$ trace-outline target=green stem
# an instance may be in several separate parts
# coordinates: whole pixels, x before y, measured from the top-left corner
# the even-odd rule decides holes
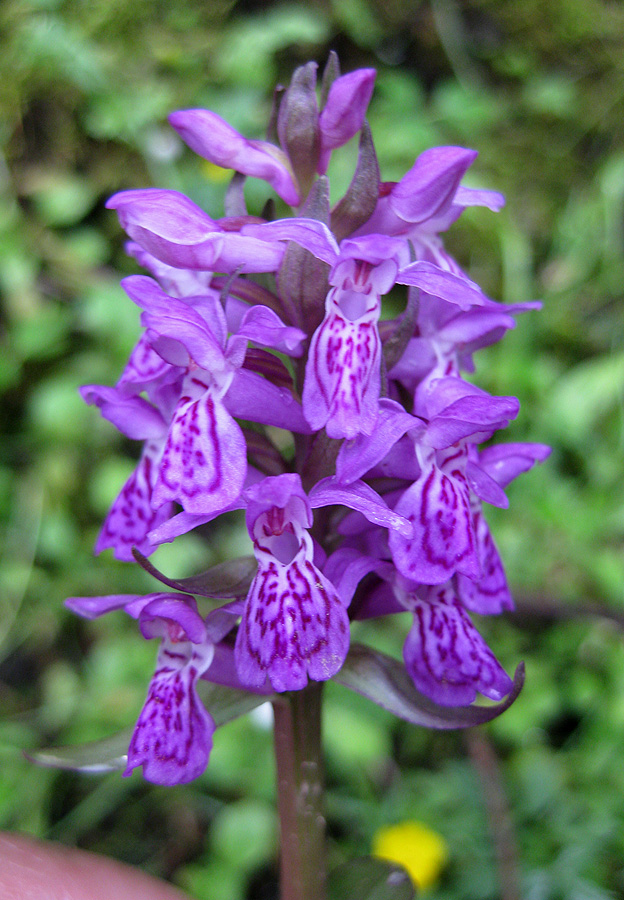
[[[310,683],[305,689],[283,695],[274,702],[275,746],[277,769],[277,787],[281,837],[281,863],[280,870],[281,900],[324,900],[326,875],[325,862],[325,820],[323,814],[323,779],[321,753],[321,712],[322,684]]]

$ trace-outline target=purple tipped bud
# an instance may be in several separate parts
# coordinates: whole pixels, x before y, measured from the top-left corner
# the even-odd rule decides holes
[[[326,171],[330,151],[345,144],[349,140],[362,128],[368,105],[372,95],[376,73],[374,69],[360,69],[337,78],[331,85],[326,103],[319,120],[321,135],[322,159],[318,170],[322,173]]]

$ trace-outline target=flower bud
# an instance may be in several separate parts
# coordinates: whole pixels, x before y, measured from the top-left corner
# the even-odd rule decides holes
[[[317,172],[321,145],[318,108],[316,94],[316,64],[311,62],[295,70],[290,85],[281,102],[278,117],[277,127],[280,144],[287,153],[293,170],[301,189],[302,197],[306,197]]]

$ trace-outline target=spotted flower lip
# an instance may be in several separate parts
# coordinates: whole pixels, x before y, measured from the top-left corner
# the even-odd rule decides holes
[[[258,571],[250,588],[236,642],[235,655],[238,673],[242,683],[261,688],[267,678],[275,691],[300,690],[311,680],[324,681],[336,673],[344,662],[349,642],[349,623],[346,609],[335,588],[314,564],[314,547],[307,529],[312,525],[312,511],[298,475],[285,474],[261,481],[248,490],[246,519],[258,565]]]
[[[127,437],[140,443],[137,466],[111,506],[97,541],[96,552],[110,548],[119,560],[139,562],[176,593],[69,598],[67,607],[87,619],[121,610],[137,620],[141,637],[160,641],[155,671],[128,747],[126,775],[137,767],[155,784],[185,783],[202,773],[209,758],[218,712],[202,704],[197,689],[200,680],[262,698],[346,675],[358,654],[350,644],[350,621],[408,612],[412,617],[397,681],[441,706],[470,705],[478,695],[513,702],[512,682],[471,621],[470,614],[498,615],[514,607],[503,564],[487,520],[487,504],[507,508],[506,485],[550,454],[541,443],[501,443],[497,436],[520,412],[515,396],[492,396],[465,377],[475,371],[475,355],[515,327],[517,314],[540,308],[535,300],[505,306],[489,298],[446,250],[442,235],[469,205],[482,205],[496,212],[504,202],[499,193],[462,184],[477,155],[472,149],[451,145],[425,150],[399,182],[384,181],[366,116],[376,74],[369,68],[342,75],[333,56],[318,87],[316,62],[301,66],[276,98],[269,140],[249,140],[213,111],[192,108],[172,113],[170,124],[195,153],[236,173],[215,218],[179,191],[155,188],[120,191],[108,201],[128,235],[127,251],[148,274],[123,278],[123,289],[140,310],[141,334],[115,386],[84,385],[81,396]],[[244,516],[249,542],[247,554],[190,579],[170,580],[145,559],[161,545],[226,516]],[[360,133],[358,159],[347,194],[330,205],[331,153]],[[292,213],[267,221],[246,206],[244,183],[247,176],[262,179]],[[383,705],[378,690],[358,671],[356,688]]]
[[[375,234],[344,240],[339,247],[332,234],[323,223],[303,218],[275,220],[265,225],[246,225],[242,232],[262,239],[292,241],[298,243],[318,258],[332,266],[329,277],[331,288],[326,297],[324,319],[312,337],[302,398],[305,417],[314,431],[325,427],[330,437],[351,439],[360,434],[370,434],[376,427],[381,387],[381,342],[377,325],[381,312],[381,297],[396,284],[410,285],[435,294],[448,303],[456,304],[463,310],[486,303],[486,298],[474,283],[427,262],[410,263],[407,244],[398,238]]]
[[[406,667],[418,689],[442,705],[468,705],[480,693],[494,700],[499,700],[511,691],[512,683],[470,620],[451,584],[437,587],[425,587],[405,596],[405,606],[414,612],[414,622],[404,646],[404,656]]]
[[[143,607],[139,615],[139,622],[144,638],[160,637],[161,641],[156,666],[144,706],[139,716],[129,744],[127,763],[124,775],[128,775],[138,766],[142,766],[144,778],[155,783],[169,785],[188,782],[201,775],[207,766],[215,726],[214,721],[202,704],[196,690],[197,681],[211,665],[214,657],[214,644],[209,638],[205,622],[198,614],[194,600],[182,600],[178,597],[164,595],[154,599]]]

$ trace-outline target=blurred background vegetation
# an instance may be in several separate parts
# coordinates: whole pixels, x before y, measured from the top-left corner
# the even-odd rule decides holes
[[[259,714],[220,729],[208,772],[194,784],[169,790],[146,785],[138,775],[91,778],[36,768],[23,758],[21,750],[103,737],[136,721],[157,650],[120,614],[92,624],[75,620],[61,605],[67,595],[151,590],[154,585],[140,569],[91,554],[101,520],[132,466],[135,449],[80,401],[76,387],[85,382],[113,384],[138,333],[137,312],[118,286],[120,275],[135,270],[123,254],[123,234],[103,203],[116,189],[157,185],[184,190],[218,218],[225,184],[222,173],[188,153],[165,123],[168,111],[200,105],[216,110],[247,135],[262,137],[275,81],[287,82],[295,65],[338,51],[344,71],[374,65],[379,73],[370,119],[385,180],[400,178],[420,151],[435,144],[461,144],[480,150],[469,183],[503,190],[509,203],[500,215],[469,209],[447,238],[459,260],[490,295],[508,302],[542,298],[544,310],[521,317],[516,330],[477,359],[477,382],[491,392],[519,395],[523,410],[505,438],[552,443],[552,459],[510,487],[511,509],[489,515],[517,599],[518,613],[479,624],[509,672],[526,660],[527,684],[513,709],[478,733],[431,733],[405,725],[331,684],[326,705],[328,808],[331,862],[368,852],[376,829],[406,819],[419,820],[441,834],[449,846],[449,863],[429,895],[434,900],[600,900],[624,896],[624,595],[624,480],[622,476],[624,353],[624,5],[606,0],[320,0],[303,4],[221,0],[4,0],[0,9],[0,384],[3,434],[0,449],[0,825],[113,855],[182,885],[200,900],[259,900],[275,896],[276,825],[270,728]],[[209,549],[194,535],[156,552],[155,564],[172,576],[189,574],[238,551],[243,535],[238,519],[212,534]],[[375,627],[377,644],[398,655],[406,621]],[[349,180],[354,149],[336,156],[332,177],[339,187]]]

